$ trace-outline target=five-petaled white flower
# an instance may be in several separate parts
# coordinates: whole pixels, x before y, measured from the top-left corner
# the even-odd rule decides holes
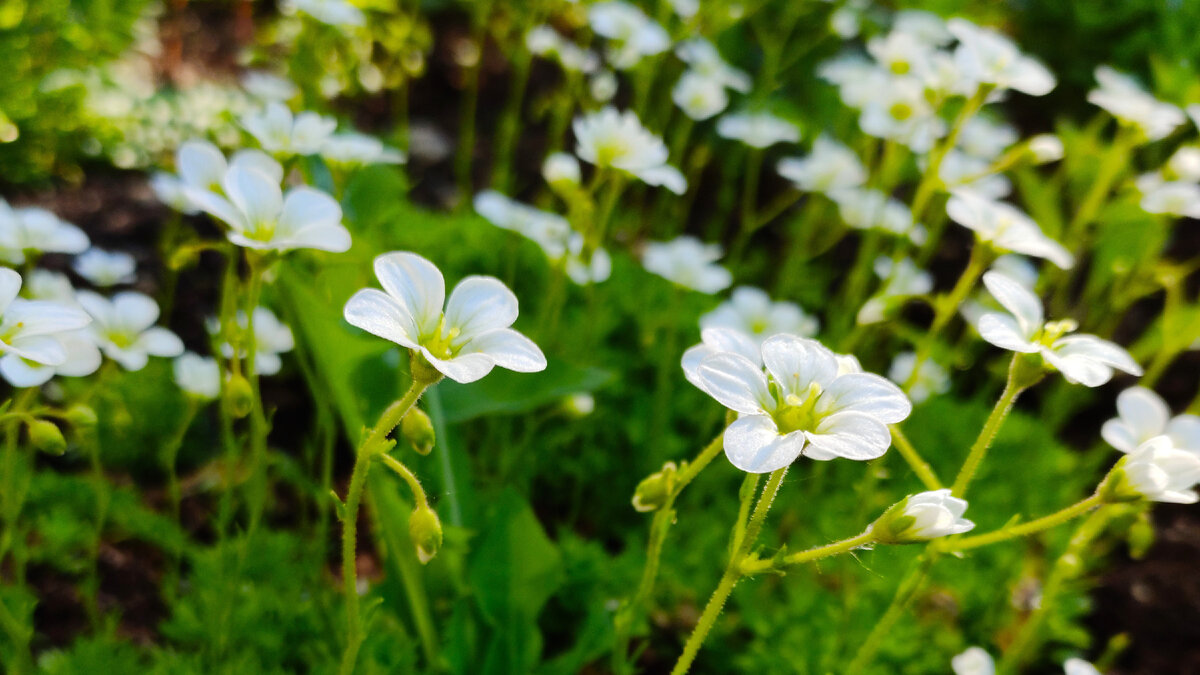
[[[1177,448],[1168,436],[1157,436],[1142,443],[1132,452],[1122,458],[1113,472],[1100,489],[1101,494],[1115,495],[1120,499],[1128,499],[1132,495],[1159,502],[1190,504],[1200,501],[1200,496],[1193,488],[1200,479],[1200,453]]]
[[[993,30],[981,27],[962,18],[952,18],[947,23],[947,28],[959,42],[955,55],[956,64],[963,75],[977,83],[991,85],[998,89],[1012,89],[1034,96],[1041,96],[1050,92],[1056,84],[1053,74],[1037,60],[1024,54],[1009,38]]]
[[[1151,95],[1133,78],[1102,64],[1095,69],[1095,77],[1099,86],[1088,93],[1088,101],[1107,111],[1121,123],[1134,128],[1143,136],[1143,140],[1150,141],[1162,139],[1187,120],[1184,114],[1177,106],[1160,101]]]
[[[757,149],[763,149],[779,143],[788,142],[797,142],[800,138],[800,131],[793,123],[766,112],[727,113],[717,121],[717,132],[721,137],[739,141]]]
[[[242,117],[242,125],[259,143],[265,151],[281,156],[319,154],[334,133],[338,121],[312,112],[303,112],[294,116],[286,106],[278,102],[272,102],[262,109]]]
[[[78,331],[88,325],[92,319],[79,308],[57,302],[42,300],[27,300],[16,297],[22,286],[21,274],[6,268],[0,268],[0,355],[0,372],[13,386],[24,387],[41,385],[56,373],[74,376],[90,374],[96,367],[88,368],[89,351],[86,344],[79,345]]]
[[[519,372],[536,372],[546,369],[546,358],[534,343],[510,327],[518,315],[518,301],[514,294],[497,279],[485,276],[467,276],[455,287],[443,309],[445,286],[441,272],[428,260],[410,252],[392,252],[376,257],[374,271],[385,291],[364,288],[350,298],[344,307],[344,316],[350,324],[410,349],[447,377],[461,383],[473,382],[485,376],[496,366]]]
[[[671,45],[670,37],[664,28],[648,17],[637,7],[629,3],[617,0],[609,0],[592,5],[588,10],[588,20],[593,32],[610,40],[607,51],[609,62],[615,67],[622,70],[634,67],[643,57],[658,54],[667,50]]]
[[[578,160],[572,155],[562,152],[555,152],[548,155],[543,162],[542,171],[542,176],[550,186],[556,189],[565,186],[576,186],[581,182],[582,172]]]
[[[683,194],[687,187],[686,179],[677,169],[667,164],[669,153],[661,138],[646,130],[632,111],[618,112],[614,107],[606,107],[600,111],[587,114],[574,120],[573,127],[576,139],[576,153],[582,159],[600,168],[613,168],[627,173],[650,185],[664,187],[677,194]]]
[[[822,134],[814,142],[811,153],[807,157],[799,158],[782,158],[777,165],[777,171],[783,177],[793,182],[799,189],[812,192],[828,193],[839,190],[861,187],[866,179],[866,171],[857,154],[845,145]]]
[[[78,254],[90,247],[88,236],[79,228],[61,219],[50,211],[37,207],[11,208],[5,200],[0,199],[0,261],[15,265],[26,263],[27,256],[42,253],[59,253]]]
[[[1001,252],[1014,252],[1046,259],[1062,269],[1070,269],[1074,263],[1074,256],[1060,244],[1044,234],[1035,221],[1019,209],[1009,204],[988,199],[970,190],[958,190],[953,193],[947,204],[947,212],[952,220],[974,231],[978,240]]]
[[[1101,428],[1101,434],[1105,441],[1118,450],[1125,453],[1133,452],[1138,446],[1156,436],[1167,436],[1176,447],[1200,453],[1200,417],[1189,414],[1181,414],[1172,418],[1166,402],[1152,390],[1139,386],[1135,386],[1122,391],[1117,398],[1118,417],[1106,421]]]
[[[1142,370],[1125,349],[1116,344],[1088,334],[1071,335],[1078,325],[1072,320],[1045,322],[1041,300],[1031,291],[1003,274],[989,271],[982,276],[990,294],[1011,314],[987,313],[979,318],[977,328],[981,336],[988,342],[1001,348],[1016,352],[1041,355],[1047,364],[1062,373],[1069,382],[1094,387],[1102,385],[1112,379],[1115,368],[1140,377]]]
[[[214,358],[204,357],[192,352],[186,352],[173,360],[173,373],[176,384],[183,392],[202,400],[215,400],[220,394],[220,369]]]
[[[92,321],[87,327],[88,333],[104,354],[127,370],[132,371],[141,370],[148,362],[149,356],[174,357],[183,353],[184,347],[179,338],[170,330],[154,325],[159,317],[159,307],[152,298],[137,292],[119,292],[109,299],[89,291],[80,291],[77,296],[78,301],[91,317]]]
[[[719,113],[728,106],[728,98],[724,85],[716,78],[694,71],[687,71],[680,78],[672,90],[672,101],[690,118],[697,121],[705,120]]]
[[[715,263],[724,254],[719,244],[706,244],[692,236],[684,235],[668,242],[649,242],[644,247],[642,261],[645,269],[678,285],[707,294],[717,293],[732,284],[732,274],[725,268]]]
[[[235,162],[225,173],[221,182],[224,196],[215,192],[195,190],[189,193],[194,205],[229,225],[228,237],[231,242],[243,247],[261,250],[285,251],[298,248],[309,248],[333,252],[344,252],[351,247],[349,231],[341,224],[342,212],[337,202],[327,194],[306,186],[292,187],[284,194],[276,177],[256,168]]]
[[[741,286],[734,289],[729,299],[699,318],[701,329],[716,328],[728,328],[744,333],[759,343],[774,335],[784,333],[807,337],[813,337],[819,329],[818,318],[807,314],[797,304],[781,301],[773,302],[765,291],[756,287]]]
[[[81,276],[96,286],[105,287],[134,282],[136,276],[136,262],[132,255],[122,252],[112,252],[95,248],[91,248],[80,255],[73,261],[73,269]]]
[[[911,411],[911,404],[899,388],[878,375],[857,372],[841,373],[836,355],[815,340],[780,334],[766,340],[761,347],[762,366],[744,356],[724,351],[703,359],[697,371],[704,390],[728,408],[742,415],[724,431],[725,453],[734,466],[750,473],[766,473],[785,467],[802,455],[824,461],[837,457],[864,461],[882,456],[891,443],[887,425],[903,421]]]
[[[971,530],[976,526],[973,522],[962,517],[968,505],[966,501],[952,496],[950,489],[940,489],[911,495],[887,510],[870,528],[877,541],[885,543],[910,543],[926,541],[936,538],[960,534]]]

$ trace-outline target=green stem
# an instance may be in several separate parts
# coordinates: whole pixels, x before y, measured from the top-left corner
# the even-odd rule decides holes
[[[512,63],[513,73],[509,96],[504,109],[494,145],[495,149],[495,157],[492,184],[493,188],[505,194],[509,194],[513,165],[513,158],[517,135],[521,119],[521,111],[531,67],[532,53],[525,49],[518,49]]]
[[[929,156],[929,161],[916,189],[911,210],[913,223],[920,223],[929,202],[936,191],[943,186],[939,175],[941,166],[946,156],[954,147],[967,122],[982,108],[990,94],[994,89],[994,85],[981,85],[977,90],[965,103],[952,125],[946,137],[934,147]],[[936,245],[937,241],[931,238],[929,246]]]
[[[1084,514],[1103,504],[1100,496],[1096,494],[1052,514],[1024,523],[1003,528],[989,533],[967,537],[956,540],[946,540],[946,543],[938,545],[938,549],[944,551],[963,551],[1037,533],[1060,525]]]
[[[757,502],[749,522],[741,545],[731,558],[717,587],[708,602],[692,634],[688,640],[680,657],[672,671],[672,675],[684,675],[688,672],[709,632],[710,632],[734,587],[742,575],[741,570],[742,561],[754,546],[771,505],[787,472],[787,466],[772,473]]]
[[[356,453],[356,459],[342,514],[343,531],[342,554],[343,591],[346,599],[347,617],[347,642],[339,671],[340,675],[350,675],[354,670],[358,650],[364,638],[362,627],[357,586],[357,519],[366,480],[371,462],[386,449],[385,439],[400,422],[422,393],[432,383],[414,380],[405,395],[386,409],[377,422],[360,444]]]
[[[952,486],[952,496],[963,497],[969,484],[978,470],[1000,427],[1012,408],[1023,388],[1017,381],[1018,362],[1022,355],[1016,353],[1011,362],[1005,388],[986,421],[983,428],[973,444]]]
[[[415,475],[408,467],[390,454],[384,453],[379,456],[384,464],[402,478],[409,487],[413,495],[416,508],[428,508],[428,501],[427,496],[419,481]]]
[[[182,531],[181,507],[182,495],[178,474],[177,457],[189,429],[199,409],[199,400],[189,396],[184,414],[174,436],[168,441],[163,452],[163,462],[167,477],[167,489],[170,511],[174,522],[180,525]],[[178,585],[182,556],[183,540],[170,552],[171,559],[168,564],[163,587],[168,598],[174,599]]]
[[[479,77],[483,59],[486,40],[487,17],[490,11],[490,2],[482,2],[475,5],[476,9],[472,17],[473,26],[471,40],[478,50],[476,61],[468,66],[465,76],[466,89],[463,96],[458,141],[455,160],[455,174],[461,205],[470,205],[472,190],[472,168],[475,145],[476,121],[479,93]]]
[[[858,535],[818,547],[784,556],[781,560],[747,558],[740,567],[743,577],[770,571],[781,570],[782,568],[806,564],[825,558],[845,553],[870,544],[874,541],[874,535],[868,530]]]
[[[898,451],[925,487],[929,490],[937,490],[944,487],[929,463],[923,459],[915,447],[898,426],[892,424],[890,428],[893,442]]]
[[[759,180],[761,169],[763,150],[758,148],[750,148],[747,154],[740,201],[739,220],[740,229],[730,252],[730,259],[735,260],[741,259],[757,226],[756,213]]]
[[[902,387],[907,393],[917,381],[921,368],[930,357],[939,335],[955,314],[979,278],[986,270],[991,258],[990,251],[981,242],[975,241],[968,264],[952,289],[948,294],[938,297],[934,304],[935,313],[930,327],[918,345],[912,371]]]

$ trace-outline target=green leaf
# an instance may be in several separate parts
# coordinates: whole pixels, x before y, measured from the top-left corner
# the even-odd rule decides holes
[[[446,412],[446,422],[456,423],[482,416],[502,413],[511,414],[529,411],[575,393],[594,391],[613,380],[613,373],[599,368],[577,366],[561,361],[549,361],[546,370],[539,373],[518,373],[501,369],[493,370],[486,378],[470,384],[445,381],[437,386]]]

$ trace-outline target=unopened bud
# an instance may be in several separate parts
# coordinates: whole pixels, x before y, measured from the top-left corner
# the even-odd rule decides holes
[[[928,541],[937,538],[964,533],[974,528],[974,523],[962,517],[967,507],[967,501],[952,496],[949,488],[912,495],[893,505],[871,525],[871,531],[876,542],[887,544],[904,544]]]
[[[595,399],[591,394],[584,392],[568,395],[563,402],[563,410],[572,417],[580,418],[585,417],[593,413],[595,409]]]
[[[94,409],[90,406],[83,404],[75,404],[64,413],[64,419],[75,428],[79,429],[95,427],[98,423],[98,417]]]
[[[55,424],[45,420],[35,420],[28,423],[28,429],[30,440],[34,447],[40,451],[53,455],[62,455],[65,451],[67,446],[63,434]]]
[[[661,470],[646,477],[637,485],[632,501],[633,507],[639,512],[649,512],[657,510],[663,507],[673,492],[676,481],[677,467],[674,462],[667,462]]]
[[[432,451],[435,443],[435,431],[431,420],[427,414],[414,405],[403,418],[401,424],[401,432],[404,437],[418,454],[427,455]]]
[[[418,558],[422,564],[428,563],[438,552],[442,544],[443,538],[442,526],[436,513],[425,504],[412,511],[409,522],[409,531],[411,539],[415,545]]]
[[[242,418],[249,414],[253,407],[254,392],[249,381],[243,376],[239,374],[231,377],[227,382],[224,403],[229,414],[235,418]]]
[[[1033,157],[1035,162],[1039,164],[1054,162],[1062,159],[1064,155],[1064,147],[1062,141],[1055,134],[1041,134],[1031,138],[1028,143],[1028,148]]]
[[[579,185],[581,178],[581,168],[577,159],[571,155],[560,151],[547,156],[543,164],[542,173],[545,180],[555,191],[561,191]]]

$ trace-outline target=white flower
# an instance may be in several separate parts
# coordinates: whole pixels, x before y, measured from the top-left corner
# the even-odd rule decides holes
[[[978,239],[989,244],[993,249],[1004,252],[1014,252],[1046,259],[1062,269],[1070,269],[1074,263],[1074,257],[1062,245],[1046,236],[1038,225],[1027,215],[1015,207],[1005,203],[990,200],[969,190],[955,190],[947,204],[947,212],[952,220],[974,231]]]
[[[188,215],[195,214],[197,211],[189,199],[186,185],[180,177],[166,172],[155,172],[149,180],[149,184],[156,197],[163,203],[172,209]]]
[[[549,26],[545,25],[539,25],[531,29],[526,35],[526,47],[535,55],[555,58],[566,71],[589,73],[595,71],[599,66],[599,57],[592,51],[583,49],[562,37],[559,33]]]
[[[345,0],[284,0],[285,11],[292,13],[298,10],[303,12],[318,21],[336,27],[360,27],[365,25],[366,19],[362,11]]]
[[[1124,124],[1136,128],[1147,140],[1154,141],[1165,137],[1186,121],[1184,113],[1176,106],[1158,100],[1144,90],[1136,80],[1107,66],[1096,67],[1095,76],[1099,86],[1088,93],[1088,101],[1104,109]]]
[[[989,160],[973,156],[957,149],[951,149],[944,157],[938,173],[943,184],[950,190],[964,189],[990,200],[999,200],[1012,192],[1012,186],[1007,177],[1001,174],[990,173],[991,164]]]
[[[282,102],[293,98],[299,93],[296,85],[286,78],[270,72],[258,70],[251,70],[243,74],[241,80],[242,87],[251,95],[264,101],[277,101]]]
[[[611,100],[615,95],[618,89],[618,81],[614,73],[607,70],[603,70],[594,74],[588,80],[589,92],[594,100],[601,103],[605,103]]]
[[[701,329],[716,328],[726,328],[736,330],[752,338],[759,344],[767,338],[777,334],[789,334],[812,338],[819,329],[819,320],[805,313],[798,305],[788,302],[773,302],[765,291],[756,287],[740,286],[732,290],[731,298],[700,318]]]
[[[296,116],[284,105],[278,102],[269,102],[266,107],[243,117],[241,121],[244,128],[257,140],[264,150],[282,156],[318,154],[335,130],[338,122],[334,119],[324,117],[312,112],[303,112]]]
[[[192,352],[186,352],[175,359],[173,363],[173,372],[176,385],[186,393],[204,400],[214,400],[220,395],[220,371],[217,362],[210,357],[203,357]]]
[[[1033,292],[1039,276],[1037,268],[1024,256],[1013,254],[1006,254],[996,258],[990,269],[1007,277]],[[982,314],[1003,309],[986,290],[980,289],[974,296],[963,302],[960,308],[960,312],[964,318],[972,327],[976,327]]]
[[[879,96],[879,92],[888,87],[893,78],[872,61],[866,59],[855,53],[847,53],[821,63],[817,69],[817,76],[839,87],[839,97],[847,105],[859,109]]]
[[[1176,150],[1167,163],[1167,168],[1176,179],[1191,182],[1200,182],[1200,146],[1183,146]]]
[[[593,32],[610,40],[607,53],[609,60],[615,68],[624,70],[633,67],[644,57],[662,53],[670,47],[670,38],[666,30],[649,18],[638,8],[631,4],[617,0],[608,0],[591,6],[588,10],[588,20]]]
[[[1122,391],[1117,398],[1118,417],[1106,421],[1100,431],[1105,441],[1118,450],[1125,453],[1133,452],[1138,446],[1156,436],[1167,436],[1175,447],[1200,454],[1200,417],[1188,414],[1171,417],[1169,408],[1163,399],[1150,389],[1137,386]]]
[[[1064,675],[1102,675],[1100,671],[1091,663],[1079,658],[1069,658],[1063,663]]]
[[[909,9],[904,9],[896,12],[893,18],[892,31],[907,34],[932,46],[946,46],[953,38],[946,26],[946,21],[938,15],[928,11]]]
[[[291,351],[295,346],[294,337],[289,327],[283,323],[267,308],[260,306],[254,309],[252,317],[254,322],[255,370],[262,375],[274,375],[282,368],[282,361],[279,355]],[[243,332],[250,326],[245,311],[239,311],[236,318],[237,324]],[[231,358],[235,355],[232,346],[228,343],[221,345],[221,352],[227,358]],[[209,325],[210,332],[214,334],[219,333],[220,325],[213,320]],[[243,349],[238,355],[244,359],[247,355]]]
[[[932,275],[921,269],[909,258],[903,258],[896,262],[886,256],[878,256],[874,262],[873,268],[876,275],[885,281],[881,290],[865,302],[857,314],[856,322],[862,326],[882,321],[888,313],[906,302],[908,298],[931,292],[933,285]]]
[[[1192,488],[1200,479],[1200,453],[1175,448],[1167,436],[1159,436],[1150,439],[1140,445],[1123,459],[1117,470],[1123,479],[1119,488],[1128,488],[1152,501],[1187,504],[1196,503],[1200,498]]]
[[[672,90],[672,100],[691,119],[698,121],[707,119],[719,113],[728,106],[728,98],[724,85],[719,81],[695,71],[689,70],[682,75]]]
[[[576,139],[576,155],[599,168],[611,167],[625,172],[653,186],[663,186],[677,194],[683,194],[686,190],[686,180],[680,172],[666,163],[669,153],[661,138],[646,130],[632,111],[618,112],[615,108],[606,107],[600,111],[587,114],[574,120],[573,127]]]
[[[571,229],[567,220],[558,214],[541,210],[513,200],[494,190],[486,190],[476,195],[473,202],[476,212],[496,226],[519,234],[532,240],[540,246],[551,259],[560,259],[566,253],[567,243],[571,233]]]
[[[113,252],[92,248],[76,257],[73,263],[73,270],[96,286],[105,287],[130,283],[136,279],[136,262],[132,255],[121,252]]]
[[[1042,164],[1058,161],[1063,158],[1065,151],[1062,140],[1054,134],[1045,133],[1033,136],[1028,142],[1028,147],[1034,158],[1035,162]]]
[[[697,373],[706,393],[742,416],[725,430],[724,445],[727,458],[738,468],[751,473],[765,473],[783,468],[803,454],[813,459],[824,460],[840,457],[863,461],[881,456],[891,443],[887,425],[903,420],[911,411],[911,405],[897,386],[877,375],[862,373],[839,374],[839,361],[832,352],[814,340],[779,334],[764,341],[760,353],[767,372],[756,362],[734,353],[720,352],[702,360]]]
[[[563,152],[555,152],[548,155],[542,165],[542,176],[550,186],[558,185],[578,185],[581,181],[581,168],[577,159],[573,156]]]
[[[807,157],[799,158],[783,158],[778,162],[777,169],[781,176],[793,182],[799,189],[812,192],[829,193],[834,191],[862,186],[867,176],[866,170],[855,152],[843,144],[822,134],[814,142],[811,153]]]
[[[567,254],[565,260],[565,270],[568,277],[576,284],[583,285],[602,283],[610,277],[612,268],[611,258],[605,249],[597,248],[591,252],[589,256],[584,256],[585,240],[581,234],[572,231],[567,243]]]
[[[81,348],[76,333],[91,321],[90,317],[77,307],[44,300],[27,300],[16,297],[22,286],[21,274],[6,268],[0,268],[0,355],[0,374],[15,387],[39,386],[59,371],[66,375],[79,376],[89,374],[96,368],[84,372],[88,355],[86,345]]]
[[[921,77],[930,66],[930,60],[934,48],[927,42],[907,32],[894,30],[886,35],[872,37],[867,43],[867,51],[883,69],[894,75]]]
[[[32,271],[26,278],[22,289],[27,297],[34,300],[44,300],[72,306],[78,306],[75,296],[76,292],[69,278],[64,274],[39,268]]]
[[[191,199],[199,208],[227,224],[230,228],[227,234],[229,240],[240,246],[261,250],[285,251],[298,248],[310,248],[333,252],[344,252],[351,246],[349,231],[341,224],[342,212],[337,202],[327,194],[306,186],[294,187],[283,193],[277,178],[257,169],[235,163],[225,173],[221,181],[224,197],[213,192],[190,191]]]
[[[975,526],[973,522],[962,517],[968,505],[965,500],[951,496],[951,489],[940,489],[911,495],[892,507],[870,527],[877,540],[884,543],[909,543],[927,541],[936,538],[960,534],[972,530]]]
[[[976,115],[967,121],[960,133],[957,145],[959,149],[971,156],[987,160],[992,160],[998,157],[1007,149],[1019,140],[1019,136],[1017,132],[1010,124],[981,115]]]
[[[707,389],[699,374],[699,368],[705,359],[719,353],[732,353],[743,357],[761,367],[761,343],[745,333],[734,328],[720,327],[706,327],[701,330],[701,343],[687,349],[681,359],[681,366],[688,381],[698,388],[707,393]]]
[[[955,55],[956,62],[963,75],[977,83],[993,85],[998,89],[1012,89],[1034,96],[1041,96],[1050,92],[1056,84],[1054,76],[1037,60],[1023,54],[1009,38],[993,30],[981,27],[961,18],[951,18],[946,26],[959,42]]]
[[[200,209],[196,204],[196,197],[205,193],[212,193],[218,196],[223,194],[223,180],[228,170],[234,166],[256,169],[281,182],[283,178],[283,168],[277,161],[261,151],[253,149],[239,150],[227,161],[223,153],[214,144],[201,140],[192,140],[182,143],[176,153],[176,166],[179,176],[163,173],[156,174],[152,179],[151,184],[159,199],[173,208],[186,214],[198,213]]]
[[[943,367],[931,359],[927,359],[921,365],[917,372],[917,376],[907,393],[910,399],[914,404],[918,404],[933,396],[942,394],[949,390],[950,386],[949,375]],[[896,355],[888,371],[888,378],[899,385],[908,382],[917,361],[916,352],[908,351]]]
[[[951,665],[954,675],[995,675],[995,665],[991,656],[981,648],[976,646],[969,648],[951,660]]]
[[[413,253],[393,252],[377,257],[373,266],[384,291],[363,288],[346,302],[344,314],[348,323],[419,353],[429,364],[448,377],[461,383],[473,382],[485,376],[496,366],[520,372],[536,372],[546,369],[546,358],[534,343],[509,327],[518,316],[518,301],[511,291],[495,278],[482,276],[467,276],[453,290],[443,312],[445,285],[440,271],[429,261]]]
[[[1146,188],[1140,203],[1142,209],[1148,213],[1157,214],[1165,214],[1193,218],[1200,218],[1200,186],[1194,183],[1182,181],[1172,181],[1166,182],[1152,181],[1152,185],[1143,183],[1140,187]]]
[[[699,10],[700,4],[700,0],[668,0],[674,12],[682,19],[690,19],[695,16]]]
[[[1099,386],[1111,380],[1115,368],[1140,377],[1142,370],[1129,354],[1120,346],[1092,335],[1070,335],[1077,324],[1070,320],[1045,323],[1042,302],[1033,292],[1003,274],[989,271],[982,276],[989,291],[1011,314],[987,313],[980,317],[977,328],[984,340],[1003,349],[1023,353],[1039,353],[1050,366],[1062,373],[1069,382],[1092,387]]]
[[[183,351],[183,345],[179,338],[169,330],[154,325],[159,316],[159,308],[153,299],[143,294],[135,292],[120,292],[108,299],[89,291],[80,291],[77,295],[78,301],[92,318],[87,330],[92,339],[107,356],[129,371],[141,370],[147,363],[149,356],[172,357],[180,355]]]
[[[27,255],[42,253],[60,253],[75,254],[83,252],[91,245],[86,234],[76,226],[68,223],[49,211],[37,207],[11,208],[6,201],[0,198],[0,260],[9,264],[18,265],[25,263]]]
[[[643,266],[651,272],[681,286],[704,293],[711,294],[721,291],[732,283],[732,274],[725,268],[715,263],[724,254],[719,244],[706,244],[693,237],[685,235],[668,242],[650,242],[645,245],[642,258]]]
[[[863,132],[876,137],[894,140],[905,145],[917,153],[929,152],[936,140],[946,134],[946,126],[926,97],[924,84],[915,78],[905,77],[888,77],[879,82],[866,97],[859,120],[859,125]]]
[[[852,188],[836,191],[829,195],[838,205],[840,218],[851,228],[863,230],[878,230],[898,235],[908,236],[913,242],[919,244],[924,242],[925,229],[913,223],[909,207],[879,190],[871,188]]]
[[[386,146],[376,137],[356,132],[344,132],[334,134],[326,138],[319,151],[321,157],[332,163],[351,165],[401,164],[407,160],[403,152]]]
[[[710,42],[702,38],[693,38],[679,44],[675,50],[676,55],[690,66],[690,70],[720,82],[725,87],[745,94],[750,91],[752,82],[748,74],[731,66],[722,59],[715,46]]]
[[[733,113],[722,116],[718,121],[716,130],[719,136],[729,139],[737,140],[757,149],[763,149],[778,143],[789,142],[797,142],[800,138],[800,131],[793,123],[765,112],[755,113]]]

